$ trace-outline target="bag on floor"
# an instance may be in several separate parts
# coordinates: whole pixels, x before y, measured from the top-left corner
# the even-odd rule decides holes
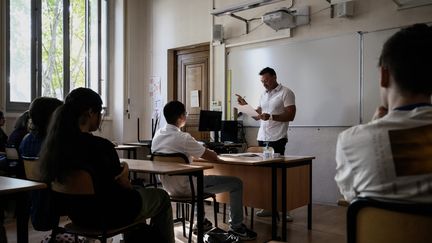
[[[84,243],[86,242],[84,237],[78,237],[78,241],[75,241],[75,235],[70,234],[66,233],[61,233],[63,234],[57,234],[54,242],[57,243]],[[42,243],[49,243],[51,240],[51,235],[47,235],[41,242]]]
[[[206,233],[205,232],[204,238],[204,242],[207,243],[227,243],[240,242],[239,237],[229,233],[219,228],[215,228],[217,227],[214,228]]]

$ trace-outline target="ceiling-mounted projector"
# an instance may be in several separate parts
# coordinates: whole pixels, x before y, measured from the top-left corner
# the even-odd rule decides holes
[[[284,8],[275,11],[269,12],[263,15],[262,17],[262,21],[267,25],[273,29],[277,31],[281,29],[289,28],[293,28],[297,26],[296,23],[295,17],[288,9]]]
[[[234,13],[250,9],[266,5],[275,3],[284,0],[248,0],[248,1],[241,3],[227,6],[217,9],[210,11],[211,14],[216,16],[229,15],[233,14]]]

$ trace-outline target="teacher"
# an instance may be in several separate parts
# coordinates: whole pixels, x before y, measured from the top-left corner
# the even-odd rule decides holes
[[[259,146],[268,146],[273,148],[275,152],[281,155],[285,155],[285,147],[288,141],[288,130],[289,122],[294,120],[296,112],[295,97],[294,92],[290,89],[277,82],[277,76],[275,70],[269,67],[266,67],[260,71],[261,81],[265,89],[260,98],[259,105],[256,110],[259,115],[252,117],[256,120],[260,120],[260,126],[257,137]],[[271,212],[266,210],[257,211],[257,216],[271,216]],[[247,103],[243,97],[237,94],[236,94],[239,105],[247,105]],[[292,221],[292,218],[287,218],[287,221]]]

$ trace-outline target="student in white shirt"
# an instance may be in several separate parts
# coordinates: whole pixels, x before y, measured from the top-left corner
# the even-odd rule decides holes
[[[367,124],[355,126],[341,133],[338,138],[336,154],[337,170],[335,178],[341,192],[347,201],[352,201],[355,197],[362,196],[414,201],[421,202],[432,202],[432,106],[431,102],[432,86],[432,28],[424,24],[418,24],[401,30],[388,39],[384,45],[379,62],[381,76],[380,81],[382,104],[377,110],[374,120]]]
[[[171,101],[166,104],[163,110],[167,125],[157,131],[152,141],[152,145],[151,149],[152,153],[156,152],[165,153],[182,153],[188,156],[190,163],[193,158],[203,158],[212,161],[218,161],[217,153],[204,147],[195,140],[191,135],[180,130],[186,123],[187,114],[184,104],[178,101]],[[203,180],[204,186],[204,192],[213,193],[230,192],[230,232],[238,236],[242,240],[254,240],[257,234],[246,227],[243,223],[243,204],[242,200],[243,194],[243,185],[241,180],[236,177],[226,176],[206,175]],[[161,181],[164,188],[170,195],[180,196],[183,195],[190,195],[190,188],[189,181],[186,177],[178,176],[161,176]]]

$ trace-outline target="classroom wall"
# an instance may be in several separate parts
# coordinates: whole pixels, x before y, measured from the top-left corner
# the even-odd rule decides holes
[[[223,24],[226,39],[223,44],[213,46],[211,53],[211,99],[225,102],[225,52],[228,46],[239,45],[257,42],[263,45],[272,45],[274,38],[276,42],[287,42],[322,38],[360,31],[372,31],[408,25],[418,22],[432,22],[432,6],[429,6],[398,11],[392,0],[364,0],[355,2],[355,18],[330,18],[329,5],[326,1],[317,1],[311,0],[295,1],[295,6],[310,5],[312,14],[310,24],[291,30],[283,30],[276,32],[264,25],[260,25],[259,21],[251,24],[251,33],[245,34],[245,27],[242,22],[230,17],[213,17],[208,13],[213,6],[218,7],[234,3],[244,2],[244,0],[191,0],[187,1],[165,0],[144,1],[147,4],[138,4],[139,0],[128,1],[129,8],[133,5],[151,9],[150,28],[141,30],[147,33],[142,41],[150,41],[151,45],[139,51],[144,54],[149,54],[149,71],[145,76],[160,76],[162,81],[162,93],[166,98],[167,86],[167,49],[175,48],[210,41],[212,24]],[[287,147],[288,154],[309,155],[317,156],[313,166],[313,202],[334,204],[340,196],[334,181],[335,167],[334,154],[337,135],[347,127],[291,127],[289,133],[289,143]],[[291,1],[287,0],[282,2],[238,13],[241,17],[248,18],[259,17],[266,12],[289,6]],[[255,144],[257,128],[247,128],[247,137],[250,145]],[[145,129],[143,136],[149,136],[150,126]],[[146,112],[143,119],[150,120],[150,116]],[[147,96],[144,105],[150,101]],[[142,20],[135,20],[142,24]]]

